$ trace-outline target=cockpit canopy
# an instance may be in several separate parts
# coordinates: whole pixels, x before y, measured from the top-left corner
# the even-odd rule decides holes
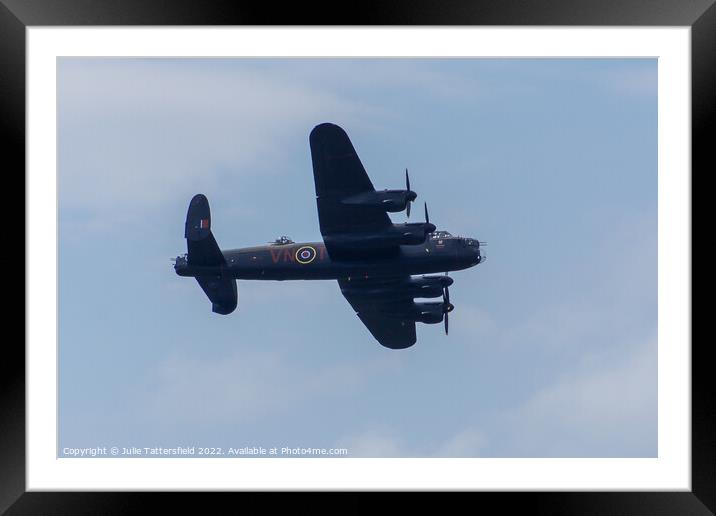
[[[468,237],[457,236],[453,236],[450,232],[441,230],[442,231],[436,231],[431,234],[431,239],[437,239],[441,240],[448,239],[452,239],[456,240],[464,246],[475,247],[480,248],[480,242],[476,239]]]
[[[273,245],[282,245],[293,244],[294,242],[290,237],[283,235],[282,236],[276,239],[272,244]]]

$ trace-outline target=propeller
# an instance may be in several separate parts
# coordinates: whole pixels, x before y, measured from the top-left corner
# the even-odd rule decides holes
[[[406,183],[407,199],[406,214],[408,218],[410,217],[411,207],[412,203],[418,195],[411,191],[408,170],[407,168],[405,169]]]
[[[430,223],[429,218],[427,203],[425,203],[425,229],[426,234],[429,234],[434,232],[436,228],[436,226]]]
[[[443,303],[444,325],[446,335],[448,335],[449,323],[448,313],[454,309],[454,305],[450,304],[449,289],[447,286],[443,290]]]

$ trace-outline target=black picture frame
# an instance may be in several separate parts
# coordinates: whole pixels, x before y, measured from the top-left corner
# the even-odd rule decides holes
[[[443,1],[409,0],[347,4],[317,2],[287,3],[279,8],[269,3],[211,0],[201,2],[148,0],[0,0],[0,128],[4,152],[6,199],[22,198],[18,192],[25,191],[25,68],[26,49],[25,28],[34,26],[195,25],[462,25],[691,26],[692,120],[692,178],[716,169],[707,130],[716,118],[716,0],[478,0],[457,0]],[[527,510],[531,513],[569,514],[710,514],[716,512],[716,400],[709,394],[715,390],[706,340],[692,339],[692,490],[688,492],[534,492],[472,493],[480,503],[488,500],[499,505],[501,510]],[[19,339],[6,332],[3,347],[0,413],[0,510],[12,514],[119,514],[143,512],[148,501],[159,501],[165,510],[176,508],[207,510],[208,495],[195,497],[187,493],[160,494],[119,492],[103,493],[26,492],[25,389],[25,350]],[[228,496],[242,495],[242,510],[265,505],[266,496],[238,493],[220,495],[222,504]],[[12,228],[3,248],[13,254],[3,262],[11,267],[25,247],[11,240],[18,229]],[[6,295],[12,310],[24,310],[25,305]],[[16,189],[7,184],[13,178],[19,183]],[[20,277],[11,271],[4,278]],[[33,271],[25,269],[25,279]]]

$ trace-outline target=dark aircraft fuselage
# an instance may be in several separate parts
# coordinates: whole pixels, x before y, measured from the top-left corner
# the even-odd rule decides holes
[[[377,258],[333,261],[322,242],[275,244],[221,251],[227,263],[220,268],[191,266],[183,259],[177,263],[176,272],[182,276],[215,276],[220,275],[243,280],[299,280],[371,278],[438,273],[465,269],[473,266],[481,261],[479,243],[476,239],[440,235],[427,238],[423,244],[400,246],[398,252]]]

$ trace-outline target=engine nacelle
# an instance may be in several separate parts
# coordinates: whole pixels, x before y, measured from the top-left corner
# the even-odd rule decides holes
[[[343,199],[340,203],[351,205],[367,206],[379,208],[387,212],[399,212],[405,210],[409,202],[413,201],[417,197],[416,193],[409,190],[384,190],[378,191],[366,192]]]
[[[416,245],[424,243],[429,233],[435,231],[435,226],[429,222],[427,223],[407,223],[395,224],[387,231],[396,238],[400,245]]]
[[[385,300],[412,298],[436,298],[442,296],[444,292],[444,288],[449,287],[453,282],[452,278],[445,276],[423,276],[414,278],[412,277],[403,282],[397,284],[388,280],[383,284],[379,283],[370,288],[363,286],[352,288],[348,286],[344,288],[344,293],[357,297],[364,297],[369,300],[375,299],[378,296]]]
[[[436,324],[442,322],[444,317],[444,303],[440,302],[426,302],[422,303],[415,303],[416,312],[413,319],[417,322],[421,322],[427,324]]]
[[[415,245],[424,243],[428,234],[435,230],[435,226],[430,223],[407,223],[403,224],[394,224],[382,231],[373,233],[359,233],[337,234],[329,235],[324,237],[324,241],[329,245],[338,248],[349,249],[381,249],[403,245]]]
[[[413,298],[434,298],[442,296],[445,288],[453,284],[453,279],[448,276],[421,276],[423,277],[410,278],[409,283],[410,292]]]

